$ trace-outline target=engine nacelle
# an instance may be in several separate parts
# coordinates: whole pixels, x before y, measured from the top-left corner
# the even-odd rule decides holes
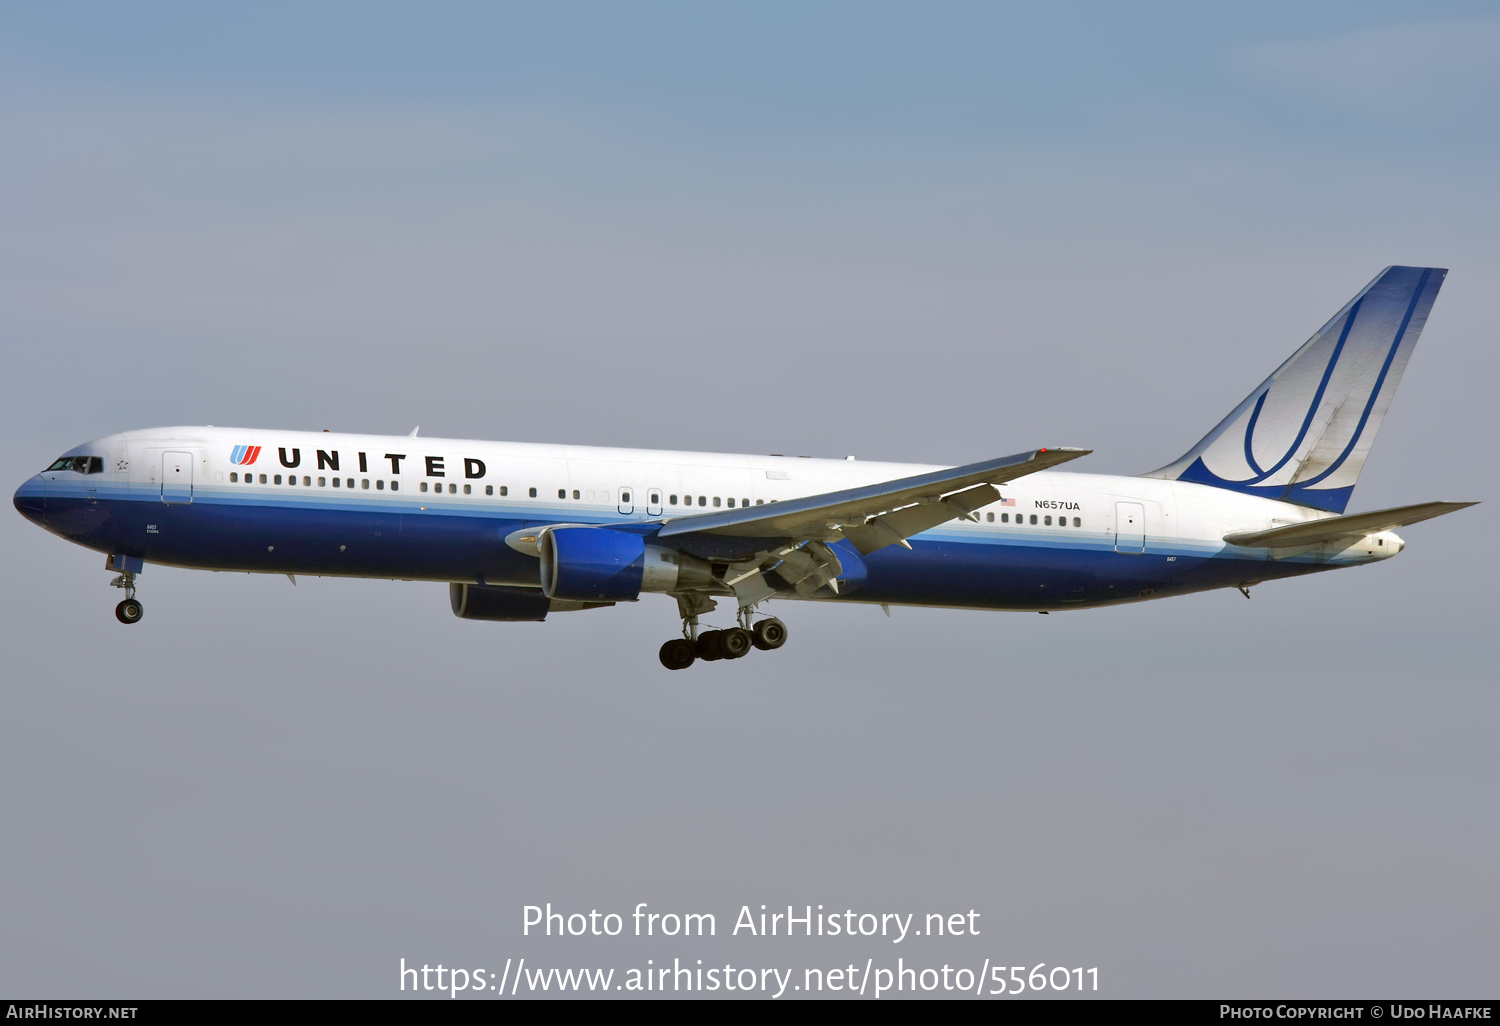
[[[608,528],[566,526],[546,530],[539,540],[540,579],[543,592],[551,599],[579,601],[632,601],[642,592],[668,592],[686,588],[704,588],[714,584],[710,563],[669,548],[648,544],[642,535]]]
[[[535,588],[478,585],[463,583],[450,583],[450,604],[455,615],[464,619],[509,622],[541,622],[550,613],[611,606],[614,602],[592,602],[557,600],[551,599]]]

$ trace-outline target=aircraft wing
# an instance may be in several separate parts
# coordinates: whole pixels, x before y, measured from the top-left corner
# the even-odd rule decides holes
[[[1413,524],[1477,504],[1473,502],[1430,502],[1364,513],[1331,517],[1259,531],[1235,532],[1224,535],[1223,541],[1236,546],[1275,548],[1317,545],[1327,541],[1358,537]]]
[[[1000,498],[996,486],[1089,454],[1093,450],[1066,448],[1046,448],[964,466],[844,490],[720,512],[669,518],[659,532],[661,538],[693,534],[792,540],[836,540],[847,537],[863,555],[890,544],[905,544],[906,538],[958,517],[969,517],[973,511]]]

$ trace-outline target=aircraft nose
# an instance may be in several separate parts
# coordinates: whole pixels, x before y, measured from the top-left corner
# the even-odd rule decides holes
[[[38,475],[29,480],[16,491],[13,500],[15,507],[22,515],[35,522],[41,523],[46,517],[46,482]]]

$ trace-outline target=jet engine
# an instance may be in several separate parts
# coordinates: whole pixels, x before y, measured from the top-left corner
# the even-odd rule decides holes
[[[613,601],[571,601],[550,599],[537,588],[479,585],[463,583],[450,583],[450,604],[455,615],[463,619],[514,622],[539,622],[544,620],[549,612],[560,612],[611,606]]]
[[[641,534],[608,528],[568,526],[549,529],[538,539],[541,589],[552,600],[592,602],[634,601],[641,592],[666,592],[714,585],[711,563],[671,549],[649,544]]]

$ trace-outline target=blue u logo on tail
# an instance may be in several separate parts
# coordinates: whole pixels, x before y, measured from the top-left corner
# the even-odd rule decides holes
[[[1342,514],[1445,276],[1445,268],[1388,267],[1181,459],[1147,476],[1189,481],[1290,502]]]

